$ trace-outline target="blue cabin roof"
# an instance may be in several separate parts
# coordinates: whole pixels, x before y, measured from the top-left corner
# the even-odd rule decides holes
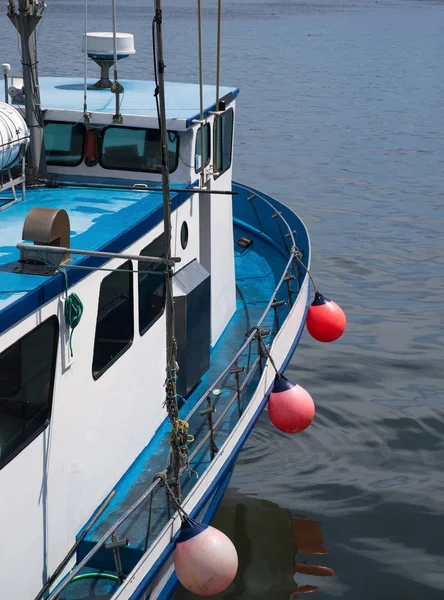
[[[171,129],[184,130],[192,125],[193,120],[200,117],[199,85],[195,84],[166,82],[165,87],[167,126]],[[84,87],[83,78],[41,77],[39,81],[42,107],[48,110],[75,111],[83,115]],[[154,94],[155,81],[148,81],[132,80],[130,81],[121,81],[125,91],[121,98],[121,111],[124,116],[141,117],[155,119],[155,125],[149,123],[145,126],[152,127],[157,125],[157,114]],[[97,89],[88,87],[88,111],[92,113],[106,114],[112,116],[115,112],[115,95],[108,89]],[[203,99],[205,114],[216,108],[216,86],[203,86]],[[237,88],[225,87],[219,87],[219,100],[230,101],[236,97],[239,91]],[[88,80],[88,86],[94,84],[96,80]]]
[[[2,234],[0,238],[0,333],[38,307],[60,293],[63,283],[60,274],[47,276],[14,273],[20,253],[16,245],[22,241],[22,231],[25,218],[32,206],[65,209],[69,216],[71,229],[71,247],[89,250],[99,250],[111,252],[121,252],[142,235],[161,222],[163,218],[162,193],[155,191],[141,191],[122,189],[75,187],[49,188],[44,187],[28,190],[24,201],[12,204],[0,212],[0,223]],[[108,260],[89,257],[73,256],[73,264],[98,267]],[[171,185],[171,204],[173,210],[187,199],[188,192],[175,192]],[[68,269],[69,286],[89,274],[89,270]]]

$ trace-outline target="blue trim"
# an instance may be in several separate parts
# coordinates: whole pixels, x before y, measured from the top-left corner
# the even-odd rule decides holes
[[[276,377],[275,380],[272,391],[274,393],[279,393],[287,391],[295,387],[295,384],[291,382],[286,378],[282,376],[280,378]]]
[[[60,274],[51,277],[37,288],[28,292],[22,297],[0,311],[0,334],[8,329],[62,293],[64,289],[64,277]],[[107,252],[122,252],[161,222],[163,218],[163,208],[161,204],[158,208],[109,242],[97,249]],[[175,193],[171,189],[171,211],[175,210],[184,203],[192,195],[193,191]],[[70,287],[89,276],[91,272],[86,270],[76,269],[68,270],[68,286]],[[76,264],[91,267],[100,267],[107,262],[107,258],[86,257],[79,260]]]
[[[229,458],[224,468],[219,471],[214,480],[212,485],[206,491],[190,515],[194,518],[198,515],[221,480],[231,466],[252,430],[264,407],[274,384],[274,381],[270,386],[253,416],[250,420],[244,432],[231,453]],[[131,596],[129,600],[141,600],[146,590],[165,561],[173,551],[178,534],[177,533],[174,539],[168,544],[160,556],[145,576],[142,581]],[[282,365],[281,370],[285,371],[299,341],[305,326],[305,322],[310,300],[310,282],[309,284],[307,302],[302,320],[292,345]]]
[[[313,299],[312,306],[318,306],[326,304],[332,301],[321,294],[317,291],[316,290],[314,301]]]
[[[88,58],[92,59],[103,60],[114,60],[114,55],[112,54],[102,54],[88,53]],[[130,54],[119,54],[118,52],[117,56],[117,60],[119,60],[123,58],[126,58],[130,56]],[[101,89],[99,88],[93,88],[96,89]]]
[[[195,537],[204,531],[209,527],[204,524],[193,519],[185,518],[182,523],[179,536],[177,539],[177,543],[182,543],[187,541]]]

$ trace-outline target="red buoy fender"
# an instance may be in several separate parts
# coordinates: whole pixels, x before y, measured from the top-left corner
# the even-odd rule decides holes
[[[308,392],[302,387],[291,382],[282,375],[277,375],[268,402],[268,413],[270,420],[276,428],[285,433],[295,433],[305,430],[311,423],[315,414],[315,406],[313,400]]]
[[[314,299],[308,310],[306,320],[306,327],[311,336],[318,341],[323,342],[331,342],[337,340],[344,333],[346,326],[346,317],[340,306],[316,291]]]
[[[179,536],[176,543],[174,554],[174,564],[176,575],[182,585],[188,590],[200,596],[210,596],[223,592],[232,582],[236,574],[238,566],[238,558],[236,550],[230,539],[223,533],[215,528],[198,522],[186,515],[183,520]]]

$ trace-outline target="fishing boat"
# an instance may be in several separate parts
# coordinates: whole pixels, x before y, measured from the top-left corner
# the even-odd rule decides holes
[[[23,72],[13,77],[4,64],[5,100],[0,106],[0,526],[2,532],[0,590],[9,600],[103,598],[128,600],[172,598],[179,576],[173,559],[184,522],[209,524],[222,498],[241,449],[283,373],[301,336],[310,302],[310,240],[303,222],[292,210],[265,193],[232,180],[237,87],[210,85],[166,82],[164,75],[161,4],[156,0],[153,21],[154,81],[119,79],[120,60],[135,53],[134,36],[117,31],[113,1],[113,32],[83,32],[85,78],[38,76],[34,32],[47,6],[42,0],[8,0],[8,16],[20,35]],[[94,78],[87,77],[87,60],[101,67]]]

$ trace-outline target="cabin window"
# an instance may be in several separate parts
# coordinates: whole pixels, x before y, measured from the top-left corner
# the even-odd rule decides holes
[[[196,173],[201,172],[202,168],[202,129],[203,128],[199,127],[196,137],[195,164],[195,169]],[[205,167],[209,164],[210,160],[210,146],[211,142],[210,137],[211,133],[210,126],[208,123],[204,127],[203,133],[204,143],[204,147],[203,166]]]
[[[74,124],[63,122],[47,122],[44,127],[44,141],[47,164],[55,166],[77,166],[83,161],[83,155],[85,128],[83,124],[79,123]]]
[[[44,322],[0,354],[0,469],[34,439],[49,423],[51,408],[56,361],[58,333],[59,329],[57,317],[53,316]]]
[[[233,109],[229,109],[221,115],[216,118],[214,128],[214,143],[213,156],[215,171],[217,174],[215,178],[219,176],[229,169],[231,165],[232,155],[233,129],[234,116]]]
[[[130,128],[114,126],[109,126],[102,131],[102,147],[100,163],[103,168],[110,169],[161,173],[161,151],[159,130],[151,129]],[[168,132],[168,147],[169,169],[171,173],[177,168],[179,153],[179,136],[174,132]]]
[[[127,261],[115,271],[103,279],[100,289],[97,322],[95,336],[92,371],[95,380],[120,357],[132,344],[134,332],[133,319],[133,274],[131,262]]]
[[[142,336],[163,313],[165,301],[165,265],[162,263],[145,262],[139,261],[138,265],[139,305],[139,331]],[[164,257],[164,236],[161,235],[139,253],[143,256]]]

